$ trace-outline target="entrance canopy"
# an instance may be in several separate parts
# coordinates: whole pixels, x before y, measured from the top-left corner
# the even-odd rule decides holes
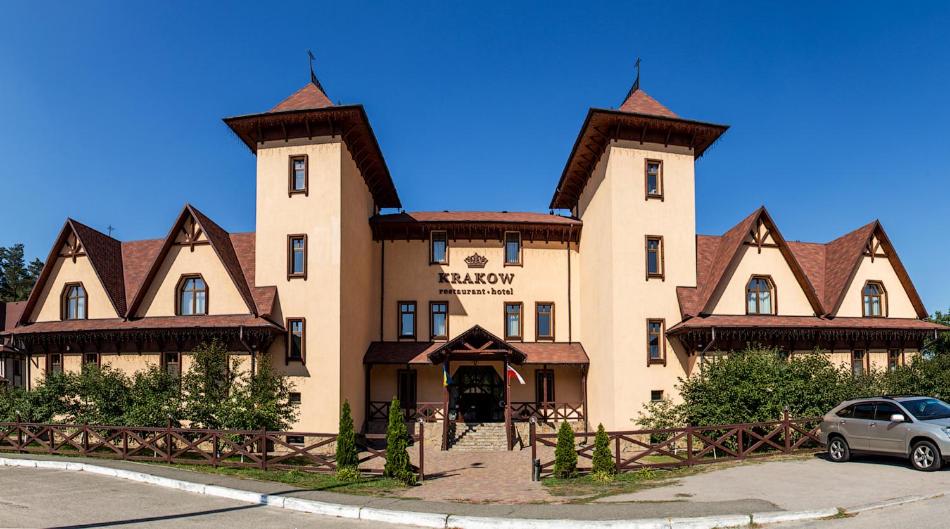
[[[447,360],[464,360],[468,361],[489,360],[505,360],[518,365],[523,364],[527,358],[525,354],[516,347],[494,335],[477,324],[455,338],[445,343],[427,355],[431,363],[438,364]]]

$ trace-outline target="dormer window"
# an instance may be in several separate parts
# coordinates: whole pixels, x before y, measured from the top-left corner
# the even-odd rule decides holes
[[[177,314],[182,316],[205,315],[208,313],[208,288],[206,283],[200,275],[188,275],[182,277],[179,283],[177,301]]]
[[[752,315],[767,315],[774,314],[773,310],[774,304],[774,288],[771,279],[765,276],[753,276],[747,285],[747,314]]]
[[[863,288],[863,317],[883,317],[885,314],[886,293],[882,283],[875,281],[868,281]]]
[[[307,194],[308,188],[308,157],[305,155],[290,156],[289,171],[289,195],[298,194]]]
[[[645,193],[646,199],[663,199],[663,188],[662,161],[658,160],[651,160],[649,159],[645,161]]]
[[[64,288],[62,300],[61,320],[76,320],[87,319],[87,295],[82,283],[67,283]]]
[[[516,231],[512,231],[508,232],[505,232],[505,266],[517,266],[522,264],[522,254],[521,233]]]
[[[432,231],[430,234],[430,264],[449,264],[447,249],[448,244],[447,239],[447,233],[444,231]]]

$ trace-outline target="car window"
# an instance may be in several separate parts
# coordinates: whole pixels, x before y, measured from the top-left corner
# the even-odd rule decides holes
[[[922,398],[902,401],[902,405],[917,419],[922,420],[929,420],[950,418],[950,405],[940,400],[931,398]]]
[[[878,403],[875,414],[875,420],[880,421],[889,421],[892,414],[905,414],[899,407],[892,403]]]
[[[853,417],[854,407],[853,405],[844,408],[840,410],[836,413],[837,416],[845,418]]]
[[[868,403],[862,403],[854,405],[854,411],[852,416],[854,419],[858,419],[873,420],[874,416],[875,404],[870,402]]]

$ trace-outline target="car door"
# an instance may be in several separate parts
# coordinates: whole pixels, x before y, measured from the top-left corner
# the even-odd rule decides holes
[[[851,449],[854,450],[868,450],[868,435],[869,425],[874,418],[875,406],[874,402],[863,402],[851,406],[850,416],[842,417],[838,420],[838,431],[843,434]]]
[[[872,451],[905,454],[910,422],[891,422],[890,417],[895,414],[900,414],[908,418],[907,413],[895,404],[888,402],[877,402],[874,419],[869,422],[868,433],[868,449]]]

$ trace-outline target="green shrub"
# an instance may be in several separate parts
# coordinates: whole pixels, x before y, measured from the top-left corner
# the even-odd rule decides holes
[[[616,466],[610,451],[610,445],[609,438],[602,424],[599,424],[595,438],[594,447],[592,458],[592,470],[594,474],[603,473],[612,474],[616,471]]]
[[[336,464],[339,472],[345,469],[357,469],[358,465],[358,455],[354,427],[349,403],[346,400],[343,405],[340,417],[339,429],[336,446]]]
[[[353,467],[338,467],[336,473],[336,477],[339,481],[351,483],[361,481],[362,477],[361,473],[357,468]]]
[[[192,352],[192,362],[187,372],[183,375],[181,383],[183,411],[183,418],[191,423],[191,428],[222,429],[226,422],[236,422],[232,416],[228,418],[230,394],[235,382],[240,363],[236,360],[229,366],[229,355],[223,343],[216,339],[209,342],[202,342]]]
[[[123,424],[131,393],[129,379],[124,373],[108,365],[100,366],[91,363],[83,366],[80,372],[66,374],[68,388],[67,405],[69,422],[103,425],[119,425]]]
[[[139,427],[165,427],[170,418],[174,425],[180,424],[181,416],[181,393],[178,377],[151,363],[146,369],[135,372],[131,379],[131,386],[129,391],[128,406],[122,420],[124,425]]]
[[[290,402],[289,394],[293,385],[286,376],[278,373],[272,368],[269,355],[260,355],[254,371],[248,370],[229,380],[230,386],[224,399],[218,403],[217,415],[223,427],[231,429],[281,431],[287,430],[296,419],[298,413],[296,404]],[[239,364],[232,362],[231,372],[238,369]]]
[[[554,476],[558,478],[568,478],[576,475],[577,459],[577,454],[575,450],[575,442],[574,433],[570,425],[566,421],[561,423],[557,436],[557,442],[555,452]]]
[[[384,468],[384,475],[398,480],[410,485],[416,484],[416,475],[409,460],[408,449],[408,431],[406,426],[403,412],[398,399],[394,397],[390,405],[386,441],[386,462]]]

